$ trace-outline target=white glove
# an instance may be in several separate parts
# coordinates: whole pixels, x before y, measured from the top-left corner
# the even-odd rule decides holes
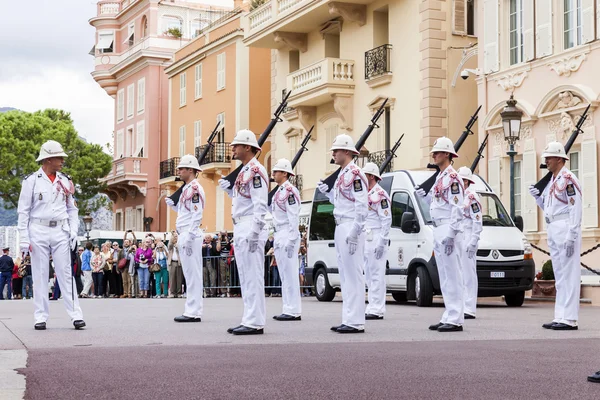
[[[383,256],[385,249],[385,247],[383,246],[377,246],[375,250],[375,257],[378,261]]]
[[[228,190],[229,189],[231,185],[229,181],[225,179],[219,179],[218,183],[221,189],[226,190]]]
[[[575,243],[573,240],[567,240],[564,245],[566,250],[566,256],[570,258],[571,257],[572,257],[574,253],[574,249]]]
[[[77,232],[70,232],[70,246],[71,250],[74,250],[76,248],[77,244]]]
[[[287,255],[288,258],[292,258],[294,254],[294,246],[290,243],[289,243],[284,247],[284,251],[288,254]]]
[[[357,249],[358,241],[358,237],[353,235],[349,235],[346,239],[346,243],[348,244],[349,248],[349,253],[350,255],[354,255]]]
[[[20,250],[20,252],[25,254],[26,255],[30,253],[30,244],[25,242],[21,242],[19,246]]]
[[[529,189],[529,193],[536,199],[540,197],[540,191],[536,188],[534,186],[530,186]]]
[[[477,246],[473,245],[474,244],[469,244],[466,249],[467,255],[469,259],[473,259],[477,251]]]
[[[444,250],[446,255],[451,255],[454,249],[454,238],[446,237],[442,242],[442,243],[445,247],[445,249]]]
[[[247,239],[250,253],[253,253],[257,251],[258,247],[258,242],[259,242],[258,238],[252,238],[252,237]]]
[[[188,233],[188,236],[186,242],[185,242],[183,247],[186,249],[186,254],[189,256],[191,256],[193,252],[193,246],[195,238],[196,237]]]
[[[416,193],[418,196],[422,197],[426,197],[427,195],[427,193],[423,189],[419,187],[415,187]]]
[[[174,201],[169,197],[166,197],[165,200],[166,205],[170,207],[174,207],[175,205]]]
[[[329,189],[329,186],[323,182],[321,181],[319,181],[317,185],[318,190],[322,193],[327,193]]]

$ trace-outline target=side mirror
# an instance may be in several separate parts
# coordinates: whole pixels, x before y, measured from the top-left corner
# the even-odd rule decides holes
[[[524,224],[522,216],[518,215],[519,216],[515,216],[514,222],[517,228],[522,232],[523,232],[524,226]]]
[[[413,212],[404,212],[401,218],[401,229],[403,232],[408,234],[412,233],[416,233],[420,232],[420,226],[418,221]]]

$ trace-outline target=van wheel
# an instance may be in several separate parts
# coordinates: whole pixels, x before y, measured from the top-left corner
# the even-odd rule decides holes
[[[518,292],[509,294],[505,294],[505,301],[508,307],[519,307],[523,305],[525,297],[525,291],[520,291],[522,292]]]
[[[422,307],[428,307],[432,305],[433,299],[433,286],[429,274],[427,270],[424,266],[419,266],[416,271],[415,280],[415,292],[416,302],[417,306]]]
[[[336,292],[330,285],[328,281],[327,275],[324,268],[317,269],[314,279],[314,289],[316,297],[319,301],[326,301],[328,302],[333,300],[335,296]]]
[[[395,301],[399,303],[403,303],[407,302],[407,292],[392,292],[392,296]]]

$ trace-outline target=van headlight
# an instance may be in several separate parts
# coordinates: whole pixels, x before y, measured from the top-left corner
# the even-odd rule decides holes
[[[524,252],[524,260],[533,259],[533,249],[531,245],[527,240],[528,239],[523,238]]]

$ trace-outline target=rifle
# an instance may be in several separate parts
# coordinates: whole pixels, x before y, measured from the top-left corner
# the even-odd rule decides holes
[[[483,154],[482,154],[487,144],[489,133],[487,133],[477,152],[477,155],[470,168],[473,173],[474,173],[475,169],[477,166],[481,158],[484,158]]]
[[[388,98],[386,98],[371,120],[371,123],[356,143],[355,147],[358,152],[361,149],[372,132],[374,128],[379,127],[377,124],[378,119],[380,118],[384,111]],[[328,192],[332,190],[336,180],[339,175],[341,171],[341,166],[332,174],[323,180],[322,182],[328,185]],[[333,159],[329,162],[333,164],[334,163]]]
[[[565,151],[565,154],[567,154],[577,138],[580,133],[583,133],[582,126],[586,119],[591,104],[587,106],[587,107],[577,123],[572,133],[564,147]],[[539,190],[540,193],[542,193],[550,181],[553,174],[549,171],[543,178],[534,185],[535,188]],[[546,164],[541,164],[540,167],[542,170],[547,168]]]
[[[257,142],[260,147],[264,144],[277,123],[281,121],[280,115],[281,115],[287,106],[287,101],[291,93],[290,90],[285,96],[276,110],[272,119],[267,127],[258,139]],[[233,188],[236,180],[243,167],[242,163],[232,172],[222,179],[226,180],[230,183],[230,187]]]
[[[478,118],[478,114],[481,108],[481,104],[475,112],[471,117],[468,123],[466,124],[465,129],[457,141],[454,146],[457,153],[468,136],[474,134],[471,129],[474,124]],[[427,193],[431,190],[440,172],[439,168],[433,164],[428,164],[426,168],[436,169],[436,172],[429,178],[417,187],[423,189]]]
[[[212,148],[212,144],[218,132],[218,128],[220,125],[220,121],[218,121],[215,127],[211,133],[207,141],[207,144],[200,155],[198,156],[198,162],[201,166],[208,153]],[[174,205],[177,205],[185,185],[181,185],[169,198],[174,202]]]
[[[302,155],[304,151],[307,151],[307,146],[309,139],[310,141],[311,134],[314,128],[314,124],[305,137],[301,144],[299,149],[291,162],[292,171],[294,169]],[[274,189],[269,192],[268,197],[268,205],[270,206],[272,202],[273,197],[279,188],[278,184]]]
[[[395,153],[399,147],[404,136],[404,134],[401,135],[401,136],[391,149],[390,153],[386,158],[381,165],[379,169],[380,174],[383,174],[392,159],[396,157]]]

